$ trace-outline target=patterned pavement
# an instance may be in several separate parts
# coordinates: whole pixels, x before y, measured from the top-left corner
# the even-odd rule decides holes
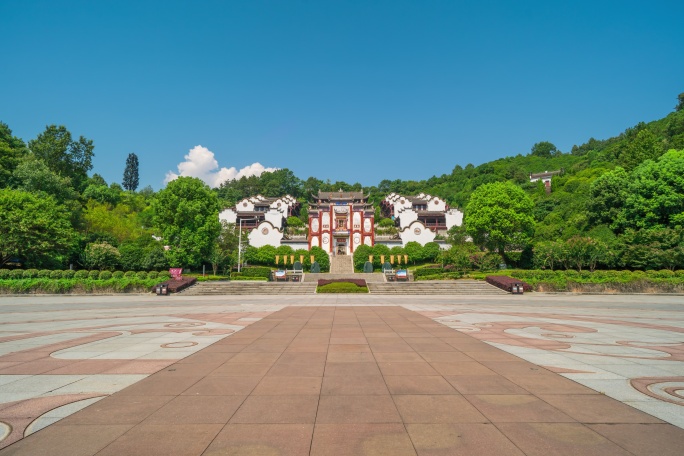
[[[432,426],[416,431],[430,420],[428,415],[408,424],[404,415],[423,407],[409,398],[419,382],[452,392],[452,401],[463,396],[481,414],[469,424],[486,433],[492,429],[474,426],[483,422],[497,423],[486,411],[503,405],[467,395],[481,393],[473,384],[501,388],[504,382],[492,385],[493,379],[502,377],[516,387],[506,384],[497,400],[521,401],[522,391],[534,399],[530,411],[541,402],[571,417],[571,427],[540,428],[555,421],[547,416],[546,423],[525,422],[542,446],[551,433],[578,433],[598,439],[619,440],[629,426],[667,422],[683,428],[684,382],[684,315],[681,311],[681,297],[645,296],[599,296],[528,295],[497,297],[391,297],[311,296],[263,297],[184,297],[116,296],[100,297],[2,297],[0,305],[0,449],[119,391],[118,407],[130,397],[157,373],[172,377],[179,398],[193,385],[180,383],[214,375],[226,362],[259,376],[259,385],[233,385],[257,403],[251,412],[231,397],[221,395],[220,412],[229,418],[237,412],[235,425],[251,423],[274,407],[272,396],[259,409],[259,395],[268,390],[274,396],[289,388],[317,388],[315,379],[289,386],[276,376],[268,381],[277,359],[264,351],[225,354],[220,347],[225,342],[239,342],[239,332],[288,306],[400,306],[404,320],[427,317],[452,328],[446,334],[490,348],[472,356],[415,377],[431,360],[422,355],[412,374],[399,354],[393,368],[387,364],[393,356],[382,355],[382,346],[369,346],[370,335],[341,331],[339,341],[329,332],[324,344],[329,362],[333,351],[345,346],[349,354],[332,356],[333,360],[375,362],[393,399],[413,447],[414,454],[442,454],[422,447],[426,439],[454,431]],[[369,426],[350,421],[345,428],[326,428],[325,418],[314,420],[322,438],[341,442],[380,439],[371,445],[377,450],[386,437],[394,443],[395,421],[378,421],[392,432],[364,437]],[[559,392],[561,376],[592,389],[591,402],[583,413],[568,410],[578,398]],[[596,421],[596,417],[614,410],[615,406],[599,398],[608,396],[649,414],[636,419],[622,408],[617,415],[633,417],[616,423]],[[283,372],[308,370],[322,361],[300,355],[279,367]],[[535,453],[516,440],[513,424],[499,423],[496,428],[525,455]],[[278,432],[306,436],[310,417],[300,417]],[[109,423],[104,434],[113,441],[132,432],[129,423]],[[227,426],[213,434],[212,441],[229,441],[238,428]],[[658,451],[664,454],[683,434],[666,434],[658,439],[668,444]],[[648,454],[639,451],[638,443],[617,445],[628,454]],[[154,403],[149,414],[168,405],[154,402],[155,392],[146,391]],[[365,388],[380,388],[379,380],[364,379]],[[348,380],[337,385],[329,378],[328,388],[345,390]],[[186,404],[174,413],[186,413],[198,404]],[[531,368],[555,378],[531,376]],[[11,455],[25,447],[11,445],[6,449]],[[334,372],[335,364],[327,363],[324,373]],[[240,423],[240,413],[252,416],[246,423]],[[257,450],[234,454],[271,454]],[[298,352],[297,347],[285,346],[282,351]],[[335,400],[320,395],[318,402]],[[203,454],[193,449],[181,454]],[[445,400],[441,395],[432,410]],[[384,410],[382,403],[370,410]],[[520,358],[535,364],[519,364]],[[186,426],[200,426],[191,420]],[[32,448],[25,454],[38,454]]]

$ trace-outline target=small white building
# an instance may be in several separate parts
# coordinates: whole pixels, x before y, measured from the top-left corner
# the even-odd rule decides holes
[[[289,195],[276,198],[271,198],[257,195],[239,201],[236,206],[226,209],[219,214],[219,219],[235,225],[250,229],[249,238],[250,245],[257,247],[268,245],[279,246],[283,237],[283,230],[287,217],[298,214],[300,205],[295,198]]]
[[[463,212],[454,208],[449,208],[445,201],[438,197],[422,193],[415,196],[404,196],[391,192],[382,202],[382,208],[383,216],[392,218],[397,226],[403,246],[409,242],[414,241],[424,245],[429,242],[433,242],[438,234],[444,235],[452,226],[460,226],[463,222]]]

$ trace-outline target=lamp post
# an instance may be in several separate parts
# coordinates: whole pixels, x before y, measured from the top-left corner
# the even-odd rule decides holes
[[[242,240],[242,222],[245,220],[257,220],[257,217],[250,217],[252,218],[239,219],[239,235],[238,256],[238,272],[241,272],[241,262]]]

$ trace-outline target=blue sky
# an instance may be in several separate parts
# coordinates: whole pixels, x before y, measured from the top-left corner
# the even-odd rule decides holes
[[[288,167],[301,179],[312,177],[374,185],[383,179],[424,179],[450,172],[455,165],[478,164],[504,156],[528,153],[535,141],[551,141],[564,151],[593,137],[603,140],[637,123],[661,118],[674,109],[677,94],[684,92],[684,38],[681,28],[683,1],[403,1],[121,1],[21,1],[0,1],[0,31],[4,54],[0,67],[0,119],[25,141],[35,138],[48,124],[63,124],[74,134],[95,140],[94,171],[110,182],[121,182],[127,154],[134,151],[140,159],[140,185],[161,189],[168,172],[193,173],[214,184],[222,177],[258,171],[260,167]]]

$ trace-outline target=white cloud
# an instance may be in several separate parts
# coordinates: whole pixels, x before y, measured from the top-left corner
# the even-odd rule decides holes
[[[212,188],[217,187],[226,180],[239,179],[244,176],[260,175],[264,172],[273,172],[279,168],[267,168],[257,162],[238,170],[234,167],[227,168],[223,167],[219,169],[219,164],[215,157],[214,153],[201,145],[197,145],[189,151],[185,157],[185,161],[178,164],[178,174],[168,170],[164,182],[165,184],[181,176],[197,177],[201,179]]]

